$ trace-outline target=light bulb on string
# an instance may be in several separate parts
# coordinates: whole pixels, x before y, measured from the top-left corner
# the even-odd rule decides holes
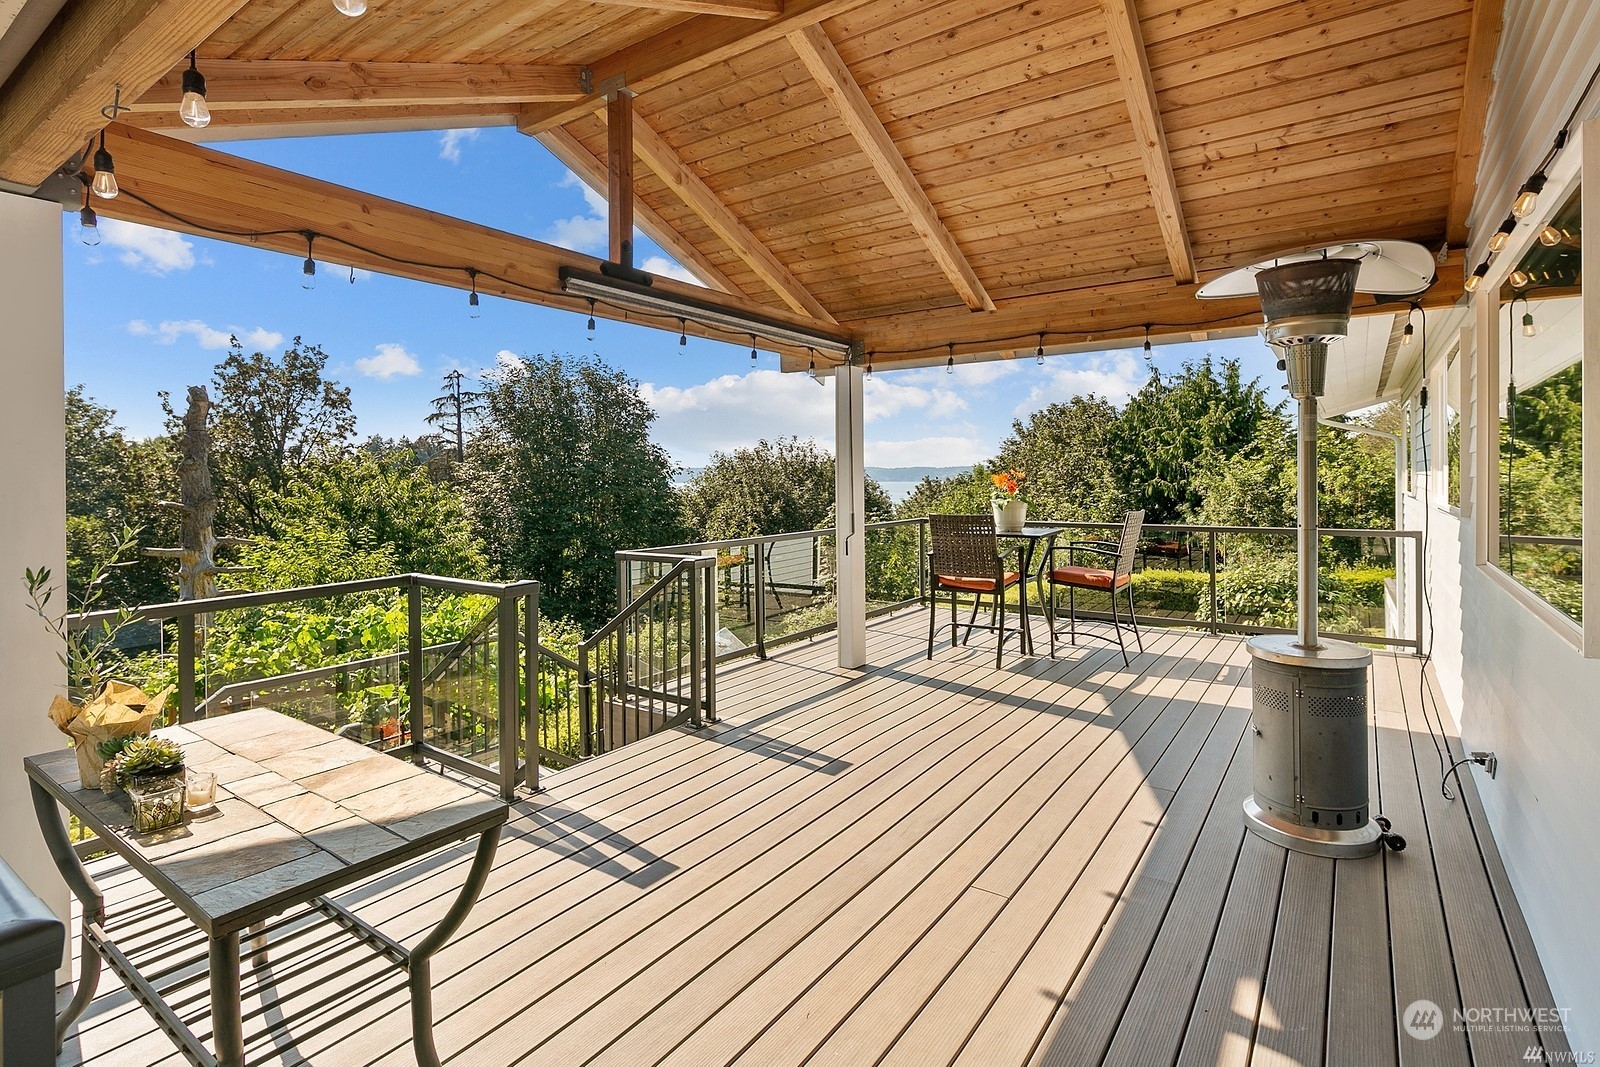
[[[1523,335],[1527,337],[1532,337],[1536,335],[1536,328],[1533,316],[1529,310],[1525,310],[1523,317],[1522,315],[1521,326]]]
[[[588,332],[588,340],[593,341],[595,337],[596,326],[595,317],[596,300],[592,297],[588,299],[589,309],[589,315],[587,321],[586,328]]]
[[[1036,363],[1041,366],[1044,364],[1044,333],[1041,331],[1038,336],[1038,347],[1036,353]]]
[[[814,350],[808,347],[808,374],[813,380],[817,380],[817,376]]]
[[[1530,276],[1526,272],[1520,270],[1513,270],[1507,279],[1508,283],[1515,289],[1521,289],[1527,287],[1531,280]]]
[[[953,351],[953,343],[947,343],[947,349],[949,354],[947,360],[947,367],[946,365],[947,374],[953,374],[955,366]]]
[[[1518,219],[1525,218],[1534,212],[1537,205],[1539,195],[1543,190],[1547,182],[1547,175],[1541,169],[1528,179],[1520,189],[1512,208],[1512,215]]]
[[[1412,344],[1415,330],[1413,324],[1408,321],[1403,329],[1401,341],[1401,346],[1409,346]]]
[[[353,18],[361,16],[367,9],[367,0],[333,0],[335,8],[343,15]]]
[[[84,194],[80,211],[77,235],[82,244],[91,247],[98,246],[101,241],[97,216],[91,205],[91,197],[87,179],[80,175],[80,180],[84,181]]]
[[[1517,225],[1517,218],[1508,216],[1490,238],[1487,245],[1487,250],[1492,253],[1498,253],[1505,248]]]
[[[1565,236],[1562,230],[1552,225],[1547,224],[1541,230],[1538,236],[1540,243],[1546,247],[1555,247],[1563,241]]]
[[[310,231],[305,231],[304,235],[307,240],[307,254],[302,266],[302,276],[301,286],[303,290],[314,290],[316,285],[316,265],[313,256],[313,245],[315,233]]]
[[[105,132],[102,127],[99,139],[99,145],[93,156],[93,167],[95,172],[91,185],[93,194],[104,199],[114,199],[119,193],[113,157],[105,145]],[[113,102],[101,109],[101,113],[109,122],[116,120],[121,111],[132,109],[120,104],[120,84],[116,84],[114,91]]]
[[[869,352],[867,358],[864,377],[871,380],[873,372],[873,367],[872,360],[874,353]]]
[[[1144,332],[1143,348],[1144,358],[1150,360],[1152,353],[1152,345],[1150,339],[1150,331],[1153,324],[1146,323],[1143,328]]]
[[[686,319],[679,317],[680,331],[680,337],[678,343],[680,347],[686,347],[687,343],[686,330]]]
[[[188,69],[183,72],[181,80],[182,96],[178,112],[183,122],[190,127],[198,129],[205,128],[210,122],[212,117],[206,102],[206,85],[204,77],[196,67],[196,52],[192,49],[189,55],[190,64]]]
[[[1488,271],[1488,262],[1484,261],[1475,268],[1471,275],[1467,277],[1464,283],[1465,292],[1473,293],[1478,290]]]
[[[467,268],[467,272],[471,285],[469,296],[469,317],[475,319],[479,318],[480,299],[476,286],[476,278],[479,272],[474,268]]]
[[[757,340],[755,335],[751,333],[750,338],[751,343],[750,358],[753,364],[757,360],[758,356],[756,345]]]

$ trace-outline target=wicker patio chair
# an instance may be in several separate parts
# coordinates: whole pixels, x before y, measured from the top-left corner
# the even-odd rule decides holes
[[[996,666],[1000,666],[1006,633],[1005,590],[1022,580],[1019,572],[1006,570],[999,551],[992,515],[930,515],[930,601],[928,658],[932,658],[935,635],[938,594],[942,591],[950,593],[952,647],[956,647],[958,624],[957,601],[960,593],[974,594],[973,610],[960,643],[965,644],[973,627],[997,631]],[[994,598],[990,625],[975,623],[979,602],[985,594]]]
[[[1075,594],[1078,588],[1108,592],[1111,603],[1113,633],[1127,667],[1129,662],[1122,635],[1123,623],[1118,607],[1118,592],[1126,590],[1128,616],[1126,620],[1142,653],[1142,640],[1137,625],[1132,592],[1131,575],[1134,558],[1138,551],[1144,511],[1130,511],[1125,516],[1120,534],[1115,542],[1102,540],[1076,541],[1060,546],[1050,545],[1046,577],[1050,587],[1046,610],[1050,631],[1050,656],[1054,656],[1058,631],[1055,619],[1058,588],[1067,587],[1069,594],[1069,632],[1071,643],[1076,644]],[[1110,565],[1095,567],[1079,565],[1076,559],[1079,553],[1100,557]],[[1066,554],[1066,564],[1057,566],[1057,550]],[[1089,632],[1088,635],[1110,641],[1105,635]]]

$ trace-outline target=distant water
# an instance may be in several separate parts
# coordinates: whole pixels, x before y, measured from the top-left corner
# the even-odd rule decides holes
[[[881,481],[879,484],[895,504],[899,504],[910,495],[919,483],[914,481]]]

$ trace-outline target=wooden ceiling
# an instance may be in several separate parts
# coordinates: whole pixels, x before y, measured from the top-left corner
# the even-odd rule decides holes
[[[361,19],[342,18],[327,0],[81,0],[67,9],[0,93],[0,179],[38,183],[104,124],[97,113],[115,82],[137,103],[122,124],[194,138],[175,116],[183,57],[196,46],[215,118],[202,137],[512,124],[538,138],[589,182],[605,187],[608,133],[602,89],[622,84],[632,93],[637,223],[729,300],[857,337],[880,364],[912,361],[1033,351],[1042,330],[1049,350],[1153,336],[1159,339],[1241,329],[1260,320],[1254,301],[1199,304],[1193,283],[1274,252],[1357,238],[1409,239],[1449,249],[1429,302],[1453,303],[1501,15],[1492,0],[1106,0],[1091,4],[969,0],[375,0]],[[227,230],[289,223],[289,211],[263,218],[251,187],[289,181],[266,168],[224,168],[231,183],[184,204],[184,169],[221,175],[212,153],[175,144],[161,154],[168,211]],[[298,224],[322,233],[363,197],[325,188]],[[444,275],[327,249],[333,260],[459,285]],[[117,176],[137,189],[140,146],[154,143],[128,130]],[[540,293],[508,287],[506,295],[569,308],[549,277]],[[160,223],[160,213],[119,197],[102,211]],[[540,247],[528,262],[593,264]],[[419,221],[415,244],[434,240]]]

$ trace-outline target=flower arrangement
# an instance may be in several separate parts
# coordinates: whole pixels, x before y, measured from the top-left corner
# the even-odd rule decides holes
[[[994,488],[990,496],[993,502],[1002,504],[1014,502],[1031,503],[1021,484],[1026,477],[1024,472],[1014,469],[990,475]]]

